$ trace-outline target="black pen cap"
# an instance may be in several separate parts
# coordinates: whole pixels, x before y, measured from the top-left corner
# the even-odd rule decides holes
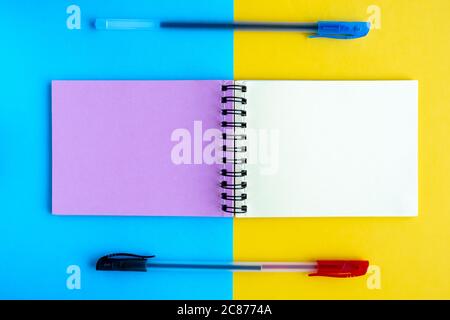
[[[96,270],[103,271],[130,271],[147,272],[147,259],[155,256],[141,256],[132,254],[124,253],[114,254],[106,255],[98,259],[96,266]]]

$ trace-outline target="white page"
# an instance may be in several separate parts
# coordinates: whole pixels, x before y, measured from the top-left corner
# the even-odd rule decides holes
[[[306,216],[310,217],[333,216],[416,216],[418,212],[418,81],[239,81],[247,85],[247,114],[248,152],[247,201],[248,213],[239,217],[283,217]]]

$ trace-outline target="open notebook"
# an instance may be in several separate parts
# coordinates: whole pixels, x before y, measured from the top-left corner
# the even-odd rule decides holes
[[[398,216],[414,216],[418,214],[417,140],[418,81],[192,81],[52,81],[52,213],[67,215],[144,215],[242,217]]]

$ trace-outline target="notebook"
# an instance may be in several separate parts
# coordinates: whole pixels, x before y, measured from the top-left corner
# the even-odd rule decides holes
[[[314,217],[337,216],[416,216],[418,212],[418,81],[258,81],[185,80],[181,81],[52,81],[52,213],[60,215],[114,215],[236,217]]]

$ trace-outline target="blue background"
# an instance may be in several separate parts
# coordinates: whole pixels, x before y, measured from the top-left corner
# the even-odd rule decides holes
[[[0,298],[67,299],[166,299],[200,298],[207,299],[232,299],[232,274],[217,272],[210,273],[161,271],[150,273],[124,273],[96,272],[94,266],[95,260],[103,254],[120,251],[155,254],[162,259],[183,259],[232,260],[232,220],[220,218],[119,217],[64,217],[51,215],[51,122],[50,80],[55,79],[233,79],[233,34],[228,31],[96,31],[89,25],[94,17],[135,18],[173,18],[233,20],[233,0],[161,1],[88,1],[1,1],[0,3],[0,196]],[[81,8],[81,30],[70,30],[66,28],[67,8],[72,3]],[[81,269],[81,290],[69,290],[66,286],[68,265],[78,265]]]

